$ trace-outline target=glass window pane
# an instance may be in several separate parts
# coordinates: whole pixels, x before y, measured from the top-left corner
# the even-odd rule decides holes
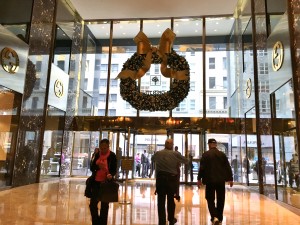
[[[202,18],[194,18],[190,19],[174,19],[174,31],[176,35],[173,48],[179,55],[184,56],[189,65],[190,71],[190,89],[188,94],[184,101],[190,104],[192,103],[192,105],[186,105],[186,113],[181,113],[182,111],[178,111],[178,108],[172,112],[172,117],[201,117],[203,114],[203,84],[203,69],[202,61],[203,63],[202,50],[203,48],[201,43],[202,41]],[[182,104],[180,104],[180,108],[182,109]]]
[[[89,81],[94,82],[94,85],[89,86],[89,92],[93,97],[93,104],[95,108],[94,111],[95,115],[101,116],[105,116],[106,99],[107,85],[108,74],[109,44],[110,25],[107,21],[103,21],[96,24],[89,24],[88,26],[89,30],[93,33],[97,40],[98,49],[93,52],[88,51],[87,57],[90,62],[89,66],[90,68],[88,77]]]
[[[125,103],[127,103],[122,97],[120,91],[120,85],[121,79],[117,78],[123,67],[123,65],[136,51],[136,45],[133,39],[137,35],[140,30],[140,22],[137,20],[130,21],[119,21],[114,24],[113,43],[112,59],[110,81],[110,89],[109,102],[108,106],[109,116],[136,116],[137,110],[129,105],[130,107]]]
[[[206,116],[209,117],[228,117],[227,99],[230,95],[228,92],[229,90],[227,82],[228,80],[230,70],[229,65],[230,60],[229,41],[230,32],[234,22],[234,17],[218,17],[216,18],[210,18],[206,19],[206,59],[206,85],[207,89],[206,96],[207,107]]]

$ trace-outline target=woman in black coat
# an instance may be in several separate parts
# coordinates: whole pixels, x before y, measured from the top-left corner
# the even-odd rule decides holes
[[[99,199],[98,199],[100,188],[101,183],[114,178],[117,170],[117,161],[116,154],[109,150],[109,139],[102,139],[99,146],[100,150],[99,152],[95,154],[95,158],[91,163],[91,170],[93,174],[94,180],[92,183],[92,194],[90,202],[90,209],[92,220],[92,225],[105,225],[107,224],[109,204],[108,202],[101,202],[100,216],[98,210],[98,205]]]

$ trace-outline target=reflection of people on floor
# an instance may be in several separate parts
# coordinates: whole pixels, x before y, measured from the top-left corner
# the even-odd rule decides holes
[[[147,188],[145,183],[142,183],[140,187],[140,193],[142,196],[142,198],[145,198],[145,193]]]

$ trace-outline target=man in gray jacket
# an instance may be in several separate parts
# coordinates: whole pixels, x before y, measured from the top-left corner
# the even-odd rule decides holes
[[[178,164],[183,163],[188,164],[189,160],[180,154],[179,152],[173,151],[173,140],[168,138],[165,142],[165,149],[158,151],[153,155],[152,159],[156,164],[156,191],[158,198],[157,202],[158,208],[159,225],[166,225],[166,216],[165,207],[166,195],[167,197],[167,205],[168,217],[169,225],[174,225],[178,220],[174,217],[175,209],[174,195],[176,194],[177,181],[178,169]]]

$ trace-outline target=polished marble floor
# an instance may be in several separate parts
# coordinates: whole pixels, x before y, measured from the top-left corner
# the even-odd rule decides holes
[[[89,209],[89,200],[84,196],[85,182],[85,178],[65,178],[67,179],[56,180],[14,188],[6,190],[0,191],[0,225],[86,225],[91,224]],[[272,200],[249,190],[243,186],[236,185],[233,188],[227,187],[226,200],[223,225],[278,225],[300,224],[300,211],[296,210],[292,211]],[[109,218],[109,225],[151,225],[158,224],[157,209],[157,200],[155,194],[154,180],[147,179],[125,182],[120,186],[119,203],[110,203]],[[204,188],[198,189],[196,186],[180,185],[181,201],[176,203],[176,211],[175,216],[178,220],[177,225],[209,225],[211,224],[204,193]]]

